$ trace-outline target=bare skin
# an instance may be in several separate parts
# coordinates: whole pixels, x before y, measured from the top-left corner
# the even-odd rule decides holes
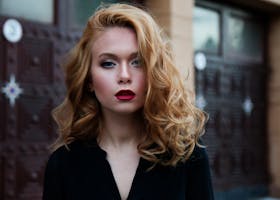
[[[139,163],[140,156],[137,150],[137,146],[140,140],[139,135],[140,135],[137,128],[138,124],[137,120],[135,121],[132,117],[126,116],[115,118],[112,117],[106,118],[106,123],[103,134],[99,138],[101,148],[107,152],[107,159],[109,163],[121,196],[122,200],[124,200],[128,197],[135,174]]]

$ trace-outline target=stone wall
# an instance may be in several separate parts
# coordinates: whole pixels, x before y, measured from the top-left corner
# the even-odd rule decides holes
[[[189,89],[193,91],[194,87],[194,80],[193,57],[192,34],[192,18],[193,0],[147,0],[146,5],[158,22],[163,28],[169,37],[174,51],[175,61],[184,79],[187,80],[185,83]]]

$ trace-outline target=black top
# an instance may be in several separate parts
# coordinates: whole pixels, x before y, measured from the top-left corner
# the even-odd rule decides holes
[[[106,159],[106,152],[99,147],[94,141],[92,144],[75,141],[69,145],[70,151],[63,146],[56,150],[50,157],[46,168],[45,175],[43,196],[43,200],[121,200],[120,195],[110,167],[109,163]],[[175,167],[156,165],[151,171],[146,170],[151,166],[150,162],[141,158],[129,193],[128,200],[214,200],[207,154],[204,148],[196,147],[190,159],[184,163],[180,163]]]

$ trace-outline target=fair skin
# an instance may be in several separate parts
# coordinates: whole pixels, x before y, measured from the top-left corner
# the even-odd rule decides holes
[[[94,91],[97,98],[100,103],[103,117],[103,130],[98,138],[99,146],[107,152],[107,159],[109,163],[122,199],[127,199],[139,162],[140,156],[137,150],[137,146],[140,142],[142,131],[140,131],[143,126],[139,111],[144,105],[146,89],[146,80],[144,70],[139,61],[137,40],[134,31],[128,28],[118,27],[110,27],[105,30],[95,41],[92,48],[92,61],[91,70],[92,82],[90,86],[92,91]]]

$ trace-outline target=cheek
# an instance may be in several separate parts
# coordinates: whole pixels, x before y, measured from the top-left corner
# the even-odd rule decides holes
[[[94,76],[93,74],[92,79],[92,85],[95,92],[100,92],[101,90],[101,92],[106,88],[108,88],[108,79],[104,79],[102,75],[98,75]]]
[[[101,104],[104,103],[110,99],[112,95],[114,87],[113,82],[113,78],[107,73],[103,73],[99,71],[93,71],[92,76],[92,87],[97,99]]]
[[[141,75],[139,78],[139,88],[144,92],[146,92],[147,88],[147,80],[145,75]]]
[[[98,88],[102,87],[102,81],[103,77],[102,73],[100,73],[99,69],[98,71],[95,65],[93,65],[91,69],[91,79],[92,87],[94,90],[94,91],[98,90]]]

